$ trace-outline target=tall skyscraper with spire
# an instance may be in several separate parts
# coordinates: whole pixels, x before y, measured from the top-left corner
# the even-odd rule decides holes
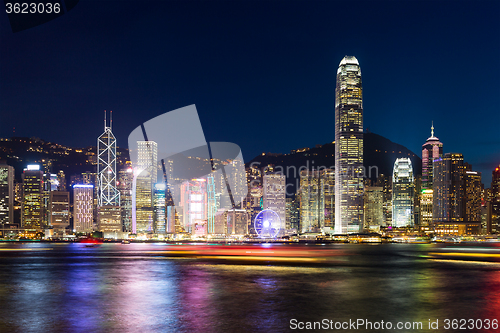
[[[104,232],[104,237],[108,237],[108,234],[112,234],[109,237],[116,237],[116,233],[122,231],[120,200],[120,193],[117,186],[116,151],[116,139],[112,132],[112,111],[110,111],[110,123],[107,127],[106,110],[104,116],[104,133],[99,136],[97,142],[97,150],[98,154],[97,165],[98,189],[98,211],[97,226],[98,230]]]
[[[363,193],[364,189],[363,178],[363,115],[361,70],[357,59],[353,56],[345,56],[342,60],[337,71],[336,84],[335,119],[335,233],[347,233],[360,232],[363,225]]]
[[[434,136],[434,127],[432,121],[431,131],[431,135],[422,146],[422,181],[421,192],[419,193],[420,207],[420,230],[426,232],[430,232],[430,225],[432,224],[433,216],[433,198],[434,194],[433,185],[433,178],[434,160],[443,158],[443,145],[438,138]]]
[[[427,140],[422,146],[422,189],[432,189],[433,181],[433,160],[443,157],[443,145],[438,138],[434,136],[434,127],[432,122],[431,132],[431,136]]]
[[[120,194],[116,182],[117,178],[116,159],[116,139],[112,131],[112,110],[110,113],[110,123],[107,127],[106,111],[105,110],[104,119],[104,133],[99,136],[97,141],[98,159],[97,164],[98,186],[98,206],[103,206],[107,205],[118,206],[120,205]]]

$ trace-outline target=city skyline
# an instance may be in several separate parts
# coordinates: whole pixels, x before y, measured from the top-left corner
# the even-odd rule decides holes
[[[342,26],[348,19],[334,14],[348,9],[348,5],[336,2],[307,4],[300,2],[284,4],[226,3],[206,3],[195,10],[181,2],[158,3],[163,11],[179,17],[162,27],[156,14],[149,22],[134,18],[136,9],[132,2],[121,3],[121,15],[109,18],[106,11],[112,12],[114,2],[107,2],[94,9],[91,3],[81,3],[65,16],[36,28],[12,34],[3,15],[0,19],[0,35],[5,46],[2,50],[0,102],[3,118],[0,128],[0,137],[11,137],[15,126],[17,136],[37,137],[77,147],[90,145],[89,137],[73,135],[74,122],[94,136],[102,129],[93,120],[103,109],[116,111],[115,134],[120,147],[126,147],[126,137],[135,126],[166,111],[195,103],[198,107],[208,141],[231,141],[238,144],[246,156],[253,157],[262,152],[286,153],[292,149],[334,141],[334,130],[329,122],[318,122],[315,118],[332,120],[334,83],[332,79],[340,59],[347,54],[356,56],[364,68],[365,110],[364,128],[380,134],[418,153],[432,121],[447,152],[461,152],[488,180],[500,143],[495,135],[494,119],[498,117],[500,56],[500,47],[483,32],[499,33],[499,21],[489,17],[500,9],[498,2],[467,3],[459,1],[450,6],[445,2],[421,3],[359,2],[357,12],[362,25],[344,33],[344,38],[334,38],[335,26]],[[281,119],[281,125],[265,137],[254,134],[253,127],[267,115]],[[250,14],[262,24],[256,25],[224,16],[215,23],[207,17],[224,10]],[[172,25],[188,15],[203,29],[179,31]],[[479,110],[486,121],[479,123],[457,119],[471,119],[470,110]],[[488,61],[488,71],[468,70],[476,61]],[[25,45],[39,45],[37,40],[52,40],[34,54]],[[266,31],[274,31],[274,20],[283,25],[280,39]],[[316,20],[307,19],[299,25],[296,19],[304,9]],[[158,44],[150,33],[153,28],[166,42]],[[57,54],[71,54],[59,67]],[[457,133],[472,133],[465,144]],[[316,129],[302,136],[300,126]],[[387,43],[379,37],[385,35],[398,43]],[[151,14],[151,8],[141,8],[141,14]],[[186,57],[204,51],[205,57]],[[207,51],[209,41],[218,46]],[[106,57],[97,56],[105,46]],[[409,124],[401,113],[412,117]],[[379,13],[376,19],[371,15],[376,9]],[[90,17],[95,25],[87,26]],[[145,56],[148,61],[140,61],[140,56]],[[411,11],[412,20],[405,19]],[[147,39],[137,38],[144,33]],[[326,20],[332,14],[335,20]]]

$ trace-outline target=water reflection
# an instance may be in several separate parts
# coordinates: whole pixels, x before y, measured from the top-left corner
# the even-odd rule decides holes
[[[303,321],[365,319],[373,321],[422,321],[450,318],[498,318],[500,314],[500,265],[495,262],[486,262],[428,258],[427,253],[440,251],[439,247],[432,245],[343,246],[341,260],[329,266],[215,264],[211,261],[191,259],[176,259],[163,255],[166,246],[147,244],[105,244],[97,248],[87,248],[74,244],[2,244],[0,254],[0,332],[251,332],[260,331],[289,332],[289,321],[293,318]],[[443,249],[448,253],[462,249]],[[340,247],[334,246],[332,250],[338,251]]]

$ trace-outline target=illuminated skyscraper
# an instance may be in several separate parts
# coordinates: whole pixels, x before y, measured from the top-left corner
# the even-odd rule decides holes
[[[466,178],[469,178],[468,184],[477,188],[477,175],[472,174],[466,175],[466,167],[462,154],[454,153],[447,153],[442,158],[434,160],[433,185],[434,190],[433,207],[433,224],[435,232],[439,234],[453,234],[457,235],[476,234],[480,233],[480,221],[467,221],[466,210],[467,201]],[[471,197],[477,190],[471,188]]]
[[[23,183],[22,184],[22,226],[27,229],[41,229],[45,227],[43,220],[43,210],[42,201],[43,189],[42,191],[43,174],[39,165],[28,165],[26,169],[24,169],[22,176]]]
[[[491,198],[487,205],[488,209],[487,220],[487,229],[488,233],[492,233],[496,234],[500,233],[500,165],[494,169],[492,174],[491,193]]]
[[[381,226],[385,225],[384,221],[383,206],[384,201],[383,198],[383,187],[369,186],[365,188],[364,199],[364,216],[365,220],[364,224],[364,228],[370,230],[377,230]]]
[[[206,235],[208,231],[207,222],[207,184],[206,177],[183,182],[181,186],[181,197],[180,202],[183,209],[183,226],[185,231],[194,235],[201,236]]]
[[[472,222],[480,224],[481,222],[481,202],[483,187],[481,173],[479,172],[473,171],[469,164],[465,163],[466,164],[465,177],[465,221],[470,223]]]
[[[157,234],[166,234],[166,209],[165,191],[166,187],[164,183],[158,183],[154,185],[153,207],[154,209],[154,232]]]
[[[422,146],[422,184],[420,194],[420,227],[421,231],[428,232],[432,223],[433,209],[432,204],[433,206],[433,161],[443,157],[443,145],[438,138],[434,136],[434,127],[432,123],[431,131],[431,135]]]
[[[325,198],[320,175],[320,171],[302,170],[300,176],[300,219],[301,233],[310,232],[319,232],[324,225],[324,202]]]
[[[433,160],[443,157],[443,145],[438,138],[434,136],[434,127],[432,124],[431,131],[431,136],[427,140],[422,146],[422,189],[432,189],[433,183]]]
[[[54,229],[54,233],[61,234],[65,234],[66,227],[70,226],[69,225],[69,192],[65,191],[50,191],[50,226]]]
[[[74,222],[74,228],[75,232],[83,232],[88,233],[93,231],[93,202],[94,186],[91,184],[73,184],[74,196],[73,214]]]
[[[275,211],[278,215],[281,221],[281,234],[283,234],[285,230],[285,226],[286,216],[285,212],[286,208],[286,193],[285,191],[286,179],[285,175],[277,173],[272,174],[265,174],[263,177],[263,209],[269,209]]]
[[[361,70],[357,59],[352,56],[345,56],[342,60],[337,71],[336,84],[335,119],[335,233],[344,233],[360,232],[363,224],[363,192],[364,188],[363,179],[363,111]]]
[[[212,174],[207,177],[207,217],[208,229],[208,233],[211,234],[215,233],[215,217],[217,210],[216,194],[215,187],[214,178]]]
[[[132,216],[133,220],[132,225],[133,232],[142,233],[150,233],[154,232],[154,223],[153,194],[154,186],[157,182],[157,143],[153,141],[138,141],[138,161],[136,166],[134,166],[134,182],[132,196],[133,200]]]
[[[126,167],[118,172],[118,176],[119,178],[117,186],[120,192],[120,197],[122,217],[123,231],[128,232],[132,232],[132,196],[133,174],[133,170],[131,166]]]
[[[99,136],[97,141],[98,159],[97,164],[98,186],[98,206],[120,206],[120,194],[116,186],[117,175],[116,164],[116,140],[111,130],[112,118],[110,121],[110,126],[107,127],[106,114],[105,112],[104,127],[104,133]]]
[[[0,161],[0,224],[12,224],[13,222],[14,191],[14,168],[6,164],[2,164]]]
[[[414,178],[412,165],[410,158],[398,158],[395,162],[393,172],[393,179],[392,183],[393,187],[392,196],[393,194],[392,203],[392,226],[399,227],[412,227],[414,224]]]

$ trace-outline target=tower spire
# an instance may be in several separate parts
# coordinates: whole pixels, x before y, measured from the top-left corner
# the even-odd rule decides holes
[[[106,110],[104,110],[104,129],[106,130],[107,125],[106,116]]]
[[[110,131],[112,128],[112,110],[110,110]]]
[[[432,120],[431,133],[431,137],[434,137],[434,129],[433,122]]]

